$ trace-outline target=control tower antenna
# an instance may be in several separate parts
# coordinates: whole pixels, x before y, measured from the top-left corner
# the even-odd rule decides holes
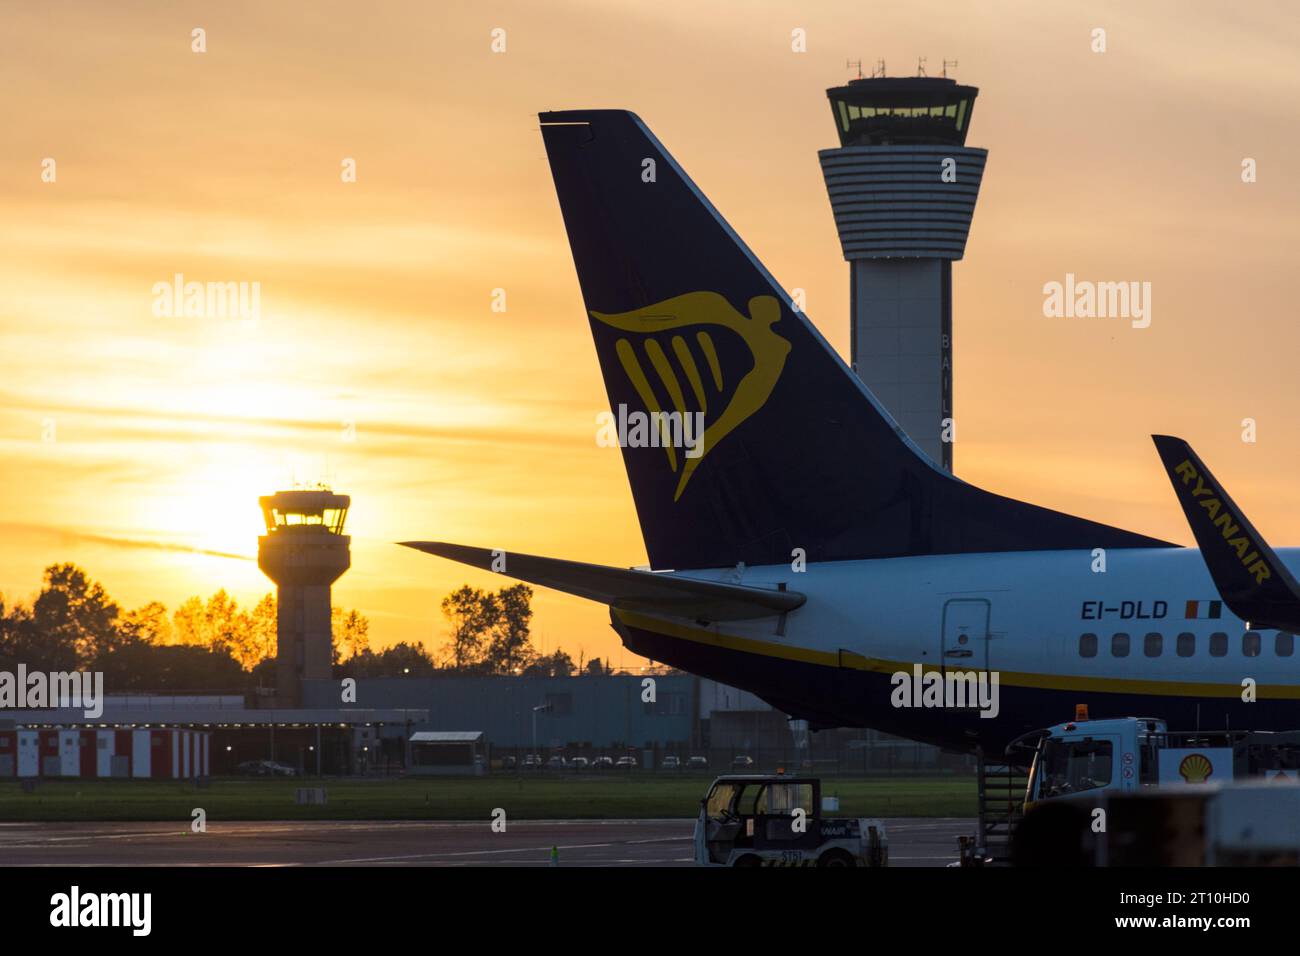
[[[920,77],[924,77],[927,75],[925,71],[925,64],[927,61],[927,57],[918,57],[917,76]]]
[[[856,68],[857,74],[857,79],[863,79],[864,75],[862,71],[862,59],[855,60],[846,60],[846,69],[852,68]]]
[[[886,75],[886,69],[885,60],[882,58],[877,61],[877,65],[875,69],[873,69],[872,78],[884,78]]]
[[[943,78],[948,78],[948,67],[951,66],[955,68],[959,65],[957,60],[949,61],[945,59],[943,62],[943,67],[942,74]]]

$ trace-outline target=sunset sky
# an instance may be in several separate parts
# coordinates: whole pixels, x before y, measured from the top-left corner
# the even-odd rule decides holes
[[[883,57],[891,75],[914,75],[918,57],[981,89],[968,143],[991,151],[965,259],[954,266],[956,472],[968,482],[1182,543],[1191,541],[1148,436],[1159,431],[1187,437],[1273,544],[1300,544],[1300,515],[1291,478],[1300,465],[1293,358],[1300,350],[1295,293],[1300,227],[1300,10],[1291,4],[1146,3],[580,2],[59,2],[4,5],[0,47],[0,496],[0,594],[28,601],[48,563],[76,561],[127,607],[227,589],[249,606],[272,586],[257,569],[258,494],[319,480],[352,497],[353,568],[335,586],[335,602],[370,617],[372,644],[445,639],[438,601],[460,583],[509,583],[393,544],[428,538],[627,566],[646,561],[618,451],[595,444],[595,415],[607,406],[536,118],[538,110],[612,106],[637,111],[785,287],[806,289],[808,314],[841,353],[848,351],[848,281],[815,151],[837,144],[825,92]],[[1123,320],[1044,318],[1043,284],[1079,279],[1152,282],[1152,325],[1139,331]],[[537,644],[627,663],[602,607],[545,591],[535,598]],[[188,280],[261,283],[259,321],[155,316],[153,286],[180,273]],[[1244,417],[1258,421],[1258,442],[1240,440]],[[1242,183],[1242,159],[1257,160],[1258,182]],[[206,30],[207,53],[190,51],[195,27]],[[492,53],[492,29],[506,30],[506,53]],[[793,29],[806,30],[807,53],[791,51]],[[356,159],[357,182],[340,181],[344,159]],[[1106,53],[1091,52],[1095,27],[1106,29]],[[495,288],[505,289],[507,312],[491,311]],[[56,160],[56,182],[42,182],[44,159]]]

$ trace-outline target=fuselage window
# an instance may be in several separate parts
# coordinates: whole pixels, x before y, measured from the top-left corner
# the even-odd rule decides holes
[[[1084,658],[1091,658],[1097,656],[1098,646],[1098,639],[1096,634],[1092,633],[1085,633],[1080,636],[1079,643],[1079,655]]]
[[[1111,643],[1111,652],[1113,657],[1127,657],[1130,652],[1130,638],[1129,634],[1120,632],[1113,635]]]
[[[1192,657],[1195,652],[1195,647],[1196,639],[1194,634],[1189,632],[1183,632],[1177,635],[1176,652],[1179,657]]]
[[[1210,635],[1209,646],[1209,652],[1212,657],[1223,657],[1227,655],[1229,642],[1227,633],[1221,632],[1215,632]]]
[[[1144,655],[1149,658],[1159,657],[1162,653],[1162,644],[1163,642],[1161,634],[1152,632],[1145,635],[1144,644]]]
[[[1275,652],[1278,657],[1289,657],[1293,655],[1294,651],[1294,634],[1290,632],[1280,631],[1276,634],[1275,643]]]
[[[1251,657],[1259,656],[1261,651],[1261,635],[1253,631],[1248,631],[1243,634],[1242,643],[1242,656]]]

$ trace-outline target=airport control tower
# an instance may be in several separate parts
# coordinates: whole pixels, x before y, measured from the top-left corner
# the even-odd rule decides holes
[[[963,256],[988,151],[964,146],[978,90],[944,77],[882,77],[860,78],[827,91],[841,147],[818,152],[842,248],[851,270],[851,361],[854,369],[918,447],[949,472],[953,466],[953,442],[944,440],[945,424],[953,418],[951,263]]]
[[[342,533],[351,498],[321,489],[284,491],[259,498],[268,534],[259,538],[258,566],[277,584],[277,629],[276,688],[277,707],[296,707],[302,705],[301,681],[332,678],[331,585],[350,567],[350,538]]]

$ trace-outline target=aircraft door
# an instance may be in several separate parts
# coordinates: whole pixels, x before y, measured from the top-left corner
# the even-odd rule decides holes
[[[989,634],[990,602],[986,599],[951,599],[946,602],[943,609],[941,655],[941,665],[943,669],[970,670],[987,670],[989,666]]]

